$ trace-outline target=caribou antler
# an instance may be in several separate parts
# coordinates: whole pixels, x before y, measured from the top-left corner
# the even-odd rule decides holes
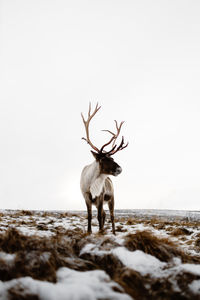
[[[100,105],[99,107],[97,102],[94,112],[91,115],[91,103],[89,103],[88,119],[86,121],[84,118],[83,114],[81,113],[86,132],[86,138],[83,137],[82,139],[86,141],[93,149],[99,153],[102,153],[110,155],[110,156],[121,150],[122,150],[128,146],[128,142],[125,146],[124,143],[124,138],[123,136],[119,146],[117,146],[116,141],[120,133],[122,125],[123,125],[124,121],[123,121],[118,125],[117,121],[115,119],[116,131],[117,129],[116,133],[111,132],[113,131],[107,130],[101,130],[104,131],[109,132],[112,136],[110,140],[102,146],[100,150],[95,146],[92,143],[89,136],[89,124],[91,120],[101,107]],[[112,142],[112,149],[109,151],[105,151],[104,148],[111,144]]]
[[[97,102],[94,112],[91,115],[91,101],[89,104],[88,118],[89,119],[85,120],[83,115],[81,112],[81,114],[85,128],[86,132],[86,138],[83,137],[82,139],[86,141],[95,151],[99,152],[99,149],[95,146],[94,146],[90,140],[89,133],[89,124],[91,120],[101,107],[100,105],[99,107]]]
[[[103,149],[107,146],[113,142],[112,147],[112,148],[109,152],[113,151],[117,146],[118,145],[115,145],[117,139],[120,133],[121,128],[124,122],[124,121],[121,122],[119,126],[118,125],[117,121],[115,120],[114,119],[117,131],[116,133],[111,132],[113,131],[107,130],[101,130],[104,131],[109,132],[112,136],[113,137],[109,140],[111,141],[109,141],[101,147],[100,152],[103,152]]]

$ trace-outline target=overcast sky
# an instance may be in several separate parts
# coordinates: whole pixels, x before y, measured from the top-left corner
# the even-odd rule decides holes
[[[114,119],[126,121],[121,131],[130,144],[127,148],[115,155],[115,160],[123,169],[122,174],[113,179],[115,188],[116,208],[199,209],[200,191],[200,18],[200,2],[196,0],[154,0],[122,1],[114,0],[33,0],[0,0],[0,204],[0,208],[37,209],[85,209],[85,204],[79,188],[80,175],[82,168],[93,161],[89,146],[80,138],[85,135],[80,113],[87,113],[89,100],[94,105],[98,102],[102,107],[91,124],[91,134],[94,144],[100,147],[110,136],[101,129],[114,129]]]

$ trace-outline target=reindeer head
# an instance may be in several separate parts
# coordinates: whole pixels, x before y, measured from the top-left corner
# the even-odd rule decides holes
[[[114,133],[109,130],[102,130],[109,132],[112,136],[110,140],[106,143],[99,149],[95,146],[92,143],[89,136],[89,124],[91,120],[97,112],[101,107],[102,106],[98,106],[98,102],[95,109],[93,113],[91,115],[91,102],[89,105],[88,118],[89,119],[85,120],[83,114],[81,114],[85,128],[86,132],[86,138],[82,138],[96,151],[91,151],[91,152],[95,158],[95,160],[99,163],[100,173],[103,174],[111,175],[115,176],[119,175],[122,171],[122,169],[114,160],[111,156],[127,147],[128,143],[124,146],[124,138],[123,136],[121,142],[117,147],[116,141],[120,133],[121,128],[124,122],[121,122],[119,126],[116,120],[115,121],[116,128],[117,132],[115,133]],[[112,142],[112,147],[110,151],[105,151],[104,148],[111,144]]]
[[[95,158],[98,163],[99,163],[100,173],[103,174],[111,175],[115,176],[119,175],[122,171],[122,168],[115,162],[113,158],[106,153],[99,153],[92,151],[91,152]]]

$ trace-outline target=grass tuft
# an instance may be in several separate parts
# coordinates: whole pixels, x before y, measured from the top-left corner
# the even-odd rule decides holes
[[[178,248],[176,244],[171,241],[167,238],[161,238],[156,236],[150,232],[149,231],[145,231],[139,232],[139,231],[134,234],[128,234],[125,238],[124,245],[127,249],[131,251],[140,250],[146,253],[154,256],[160,260],[166,262],[170,261],[173,257],[177,257],[181,258],[183,262],[192,262],[190,261],[196,262],[200,262],[200,260],[198,257],[194,259]]]

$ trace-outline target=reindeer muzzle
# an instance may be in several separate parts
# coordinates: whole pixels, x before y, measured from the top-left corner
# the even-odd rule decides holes
[[[117,167],[115,172],[114,175],[115,176],[119,175],[122,171],[122,168],[121,167]]]

